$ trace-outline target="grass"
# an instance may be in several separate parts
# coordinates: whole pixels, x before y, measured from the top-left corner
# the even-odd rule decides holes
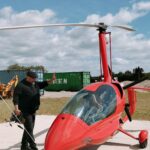
[[[40,108],[38,112],[38,114],[55,115],[56,115],[61,112],[62,109],[67,102],[68,102],[69,98],[65,97],[61,98],[51,98],[43,99],[41,100],[41,104]]]
[[[137,92],[137,100],[136,111],[133,116],[134,119],[146,120],[150,120],[150,92],[143,92],[145,93],[141,92]]]
[[[68,102],[69,98],[63,97],[65,98],[52,98],[42,99],[41,102],[40,110],[36,113],[38,114],[47,115],[57,115],[62,109],[67,102]],[[137,92],[137,108],[135,113],[133,117],[133,119],[146,120],[150,120],[150,92]],[[0,122],[4,122],[7,117],[8,120],[11,114],[7,107],[6,106],[3,101],[0,100]],[[13,110],[12,100],[7,100],[6,101],[12,109]]]
[[[62,109],[67,102],[68,102],[69,98],[65,97],[61,98],[53,98],[41,99],[41,104],[40,108],[37,112],[37,114],[42,115],[57,115]],[[3,122],[5,122],[5,119],[9,119],[11,115],[11,113],[4,102],[1,99],[0,101],[0,123]],[[12,102],[12,100],[8,99],[10,100],[6,100],[7,103],[13,112],[14,108]]]
[[[11,113],[4,102],[1,100],[0,101],[0,122],[4,122],[6,120],[4,119],[9,119],[9,118],[11,114]],[[11,109],[12,111],[13,109],[14,108],[12,103],[11,100],[6,100],[7,103]]]

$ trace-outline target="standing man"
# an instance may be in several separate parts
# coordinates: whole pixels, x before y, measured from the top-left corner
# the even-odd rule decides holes
[[[50,84],[56,79],[55,74],[53,74],[53,76],[51,80],[49,80],[41,82],[36,82],[36,80],[37,76],[35,72],[29,71],[28,71],[26,75],[26,78],[21,81],[16,87],[14,91],[13,100],[14,105],[15,109],[15,113],[16,115],[20,115],[22,113],[24,120],[25,120],[23,124],[24,124],[24,132],[22,138],[21,146],[21,150],[38,150],[37,146],[36,145],[34,137],[33,132],[35,121],[35,116],[36,112],[39,108],[40,104],[40,89],[42,89]]]

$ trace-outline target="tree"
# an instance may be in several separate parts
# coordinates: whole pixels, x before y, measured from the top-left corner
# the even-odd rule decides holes
[[[30,65],[32,66],[23,66],[18,64],[14,64],[9,66],[8,65],[7,70],[32,70],[30,69],[37,70],[44,70],[42,71],[47,72],[47,70],[44,66],[40,65],[34,66]]]
[[[144,70],[144,69],[139,67],[138,65],[138,67],[133,69],[133,73],[135,80],[140,80],[144,75],[143,76]]]
[[[125,71],[124,75],[126,79],[127,80],[132,80],[132,78],[133,76],[131,71],[127,70],[128,71]]]
[[[123,81],[124,79],[124,74],[122,72],[118,72],[120,73],[114,75],[117,77],[118,77],[119,82],[120,81]]]

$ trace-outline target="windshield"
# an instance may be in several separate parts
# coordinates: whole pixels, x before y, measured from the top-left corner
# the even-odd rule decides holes
[[[65,107],[62,112],[63,113],[67,113],[72,114],[80,118],[86,123],[89,125],[90,125],[105,118],[109,116],[115,111],[116,105],[116,94],[114,90],[111,86],[107,85],[102,85],[94,92],[83,90],[82,90],[73,97]]]

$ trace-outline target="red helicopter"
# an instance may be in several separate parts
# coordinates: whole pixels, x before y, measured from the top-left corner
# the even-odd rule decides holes
[[[122,87],[119,82],[112,77],[112,70],[109,66],[108,63],[106,45],[106,35],[109,34],[110,36],[110,32],[106,32],[108,25],[102,23],[97,24],[57,24],[29,26],[21,26],[1,28],[0,30],[11,29],[16,29],[42,27],[68,26],[94,27],[98,30],[99,34],[99,50],[101,59],[100,60],[100,66],[102,66],[103,74],[104,78],[99,82],[94,83],[89,85],[85,87],[76,94],[68,103],[57,117],[51,126],[46,136],[44,150],[76,150],[91,145],[98,145],[103,143],[116,134],[116,133],[121,132],[130,137],[134,139],[139,141],[140,148],[144,148],[147,146],[148,138],[148,131],[144,130],[140,132],[138,137],[136,137],[124,130],[122,126],[127,120],[132,121],[131,117],[135,111],[136,107],[136,95],[135,90],[138,89],[146,90],[150,90],[150,88],[146,88],[136,87],[135,85],[140,82],[144,80],[137,81]],[[110,26],[112,27],[116,27],[130,31],[134,31],[134,29],[128,27],[120,26]],[[126,98],[124,90],[127,89],[128,93],[128,98]],[[127,116],[122,115],[125,110]]]
[[[60,114],[57,117],[51,126],[48,132],[45,142],[45,150],[76,150],[89,145],[95,145],[103,143],[118,132],[121,132],[130,137],[136,140],[138,140],[141,148],[145,148],[147,146],[148,136],[148,131],[143,130],[139,133],[139,137],[135,137],[123,129],[122,126],[128,119],[131,121],[131,117],[135,111],[136,101],[135,89],[140,87],[132,86],[142,81],[134,82],[122,88],[119,82],[112,78],[111,70],[108,65],[106,46],[106,34],[110,34],[106,32],[108,26],[103,23],[97,25],[81,24],[77,25],[72,23],[73,26],[81,26],[96,27],[99,32],[99,48],[101,59],[100,63],[103,69],[104,79],[100,82],[95,83],[89,85],[85,87],[74,96],[64,108]],[[126,99],[124,89],[127,89],[128,93],[128,99],[129,103],[126,103]],[[117,27],[131,31],[133,31],[133,29],[121,26],[112,26]],[[125,111],[127,115],[124,117],[122,117],[122,113]],[[146,90],[150,90],[148,87]],[[144,89],[143,87],[139,89]]]

